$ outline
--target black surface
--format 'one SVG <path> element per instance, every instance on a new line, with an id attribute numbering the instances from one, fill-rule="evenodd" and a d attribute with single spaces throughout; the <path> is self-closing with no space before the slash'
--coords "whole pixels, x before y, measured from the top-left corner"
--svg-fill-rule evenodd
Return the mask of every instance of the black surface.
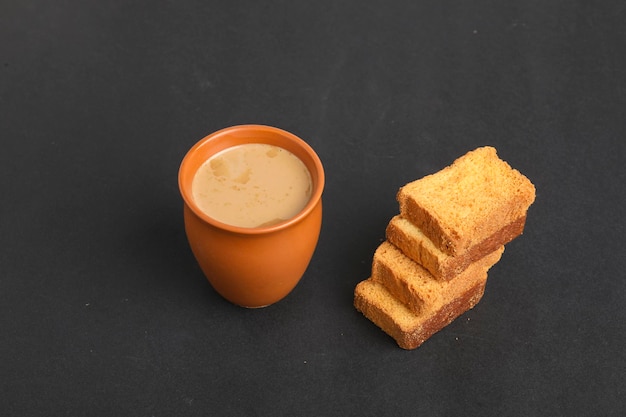
<path id="1" fill-rule="evenodd" d="M 624 196 L 626 135 L 626 6 L 620 1 L 592 2 L 548 1 L 511 2 L 369 1 L 264 2 L 168 1 L 4 1 L 0 3 L 0 374 L 0 416 L 21 416 L 354 415 L 623 416 L 626 411 L 626 309 Z M 232 306 L 215 294 L 200 272 L 187 246 L 177 185 L 177 168 L 188 148 L 211 131 L 244 122 L 278 126 L 301 136 L 317 150 L 327 169 L 324 224 L 317 252 L 303 280 L 288 298 L 269 308 L 251 311 Z M 530 210 L 524 235 L 509 244 L 501 261 L 492 270 L 482 303 L 414 351 L 405 351 L 352 307 L 352 291 L 357 282 L 368 277 L 372 254 L 383 237 L 386 224 L 397 211 L 395 191 L 405 183 L 441 169 L 457 157 L 480 145 L 494 145 L 505 159 L 535 182 L 538 198 Z"/>

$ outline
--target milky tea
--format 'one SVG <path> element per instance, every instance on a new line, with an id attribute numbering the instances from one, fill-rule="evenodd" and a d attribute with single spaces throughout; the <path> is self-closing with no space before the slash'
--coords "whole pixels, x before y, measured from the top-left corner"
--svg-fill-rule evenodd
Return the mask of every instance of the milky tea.
<path id="1" fill-rule="evenodd" d="M 198 170 L 193 179 L 192 186 L 193 200 L 204 213 L 216 220 L 230 225 L 248 228 L 269 226 L 287 220 L 296 215 L 307 205 L 312 193 L 312 182 L 310 173 L 302 161 L 292 153 L 283 148 L 272 145 L 256 143 L 249 143 L 228 148 L 210 157 Z"/>

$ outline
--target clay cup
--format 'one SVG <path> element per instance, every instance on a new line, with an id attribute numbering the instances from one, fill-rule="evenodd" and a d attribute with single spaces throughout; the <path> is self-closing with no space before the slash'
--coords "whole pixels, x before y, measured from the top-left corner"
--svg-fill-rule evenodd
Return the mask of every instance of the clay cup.
<path id="1" fill-rule="evenodd" d="M 325 179 L 322 163 L 313 149 L 305 142 L 293 134 L 274 127 L 259 125 L 241 125 L 222 129 L 203 138 L 190 149 L 182 161 L 178 174 L 179 187 L 184 203 L 184 225 L 190 247 L 202 271 L 212 286 L 222 297 L 239 306 L 253 308 L 268 306 L 284 298 L 295 288 L 308 266 L 315 250 L 320 233 L 322 218 L 322 195 Z M 201 211 L 194 201 L 192 191 L 192 181 L 198 168 L 213 155 L 227 148 L 248 143 L 259 143 L 277 146 L 290 151 L 304 163 L 310 173 L 312 184 L 311 198 L 303 209 L 292 218 L 267 227 L 247 228 L 234 226 L 217 221 Z"/>

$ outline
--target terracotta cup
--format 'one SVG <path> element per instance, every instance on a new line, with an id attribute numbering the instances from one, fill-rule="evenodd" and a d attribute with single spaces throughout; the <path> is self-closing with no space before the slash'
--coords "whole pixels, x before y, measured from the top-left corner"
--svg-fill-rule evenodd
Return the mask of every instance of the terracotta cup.
<path id="1" fill-rule="evenodd" d="M 186 233 L 192 252 L 209 282 L 219 294 L 234 304 L 251 308 L 268 306 L 284 298 L 297 285 L 308 266 L 317 245 L 322 219 L 322 195 L 325 179 L 322 163 L 313 149 L 299 137 L 280 129 L 261 125 L 241 125 L 222 129 L 205 137 L 192 147 L 182 161 L 179 172 L 179 186 L 184 202 L 184 220 Z M 291 152 L 301 160 L 310 172 L 313 187 L 310 200 L 301 212 L 290 219 L 267 227 L 247 228 L 234 226 L 217 221 L 201 211 L 194 201 L 192 193 L 192 183 L 195 173 L 206 160 L 216 153 L 230 147 L 248 143 L 260 143 L 278 146 Z"/>

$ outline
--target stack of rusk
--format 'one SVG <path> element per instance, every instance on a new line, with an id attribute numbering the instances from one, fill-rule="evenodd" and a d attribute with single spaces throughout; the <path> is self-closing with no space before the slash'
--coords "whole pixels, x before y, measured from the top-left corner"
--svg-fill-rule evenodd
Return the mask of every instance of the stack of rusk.
<path id="1" fill-rule="evenodd" d="M 501 259 L 505 245 L 523 232 L 527 211 L 535 198 L 535 187 L 526 177 L 499 158 L 494 147 L 481 147 L 455 160 L 452 166 L 401 187 L 397 195 L 401 214 L 392 218 L 386 229 L 386 239 L 374 253 L 371 276 L 355 287 L 354 304 L 357 310 L 393 338 L 402 349 L 414 349 L 466 311 L 474 307 L 483 296 L 487 279 L 487 271 Z"/>

